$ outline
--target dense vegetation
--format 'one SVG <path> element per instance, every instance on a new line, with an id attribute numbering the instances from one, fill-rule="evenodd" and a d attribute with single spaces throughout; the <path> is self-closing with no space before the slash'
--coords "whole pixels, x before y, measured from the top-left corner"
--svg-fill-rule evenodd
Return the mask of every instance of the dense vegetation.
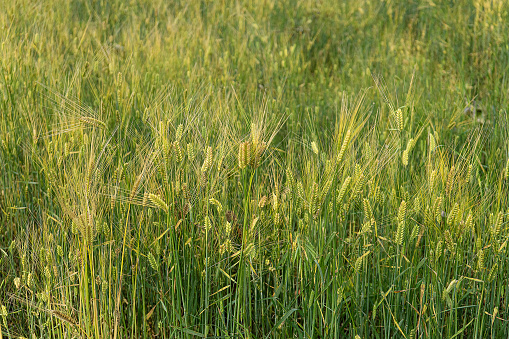
<path id="1" fill-rule="evenodd" d="M 216 338 L 507 338 L 509 334 L 509 227 L 509 133 L 507 112 L 509 101 L 509 6 L 504 0 L 318 1 L 162 1 L 136 0 L 42 1 L 0 1 L 0 338 Z"/>

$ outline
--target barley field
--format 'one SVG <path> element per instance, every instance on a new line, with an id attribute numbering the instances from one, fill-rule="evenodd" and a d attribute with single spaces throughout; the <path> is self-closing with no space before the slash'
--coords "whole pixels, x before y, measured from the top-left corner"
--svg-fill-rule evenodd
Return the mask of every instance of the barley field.
<path id="1" fill-rule="evenodd" d="M 509 338 L 509 3 L 503 0 L 341 0 L 215 0 L 81 0 L 0 0 L 0 338 L 408 338 Z"/>

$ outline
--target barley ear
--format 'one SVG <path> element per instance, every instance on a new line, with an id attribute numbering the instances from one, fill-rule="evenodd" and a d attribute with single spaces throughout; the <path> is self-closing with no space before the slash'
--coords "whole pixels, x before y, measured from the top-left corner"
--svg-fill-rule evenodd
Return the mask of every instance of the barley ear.
<path id="1" fill-rule="evenodd" d="M 398 212 L 397 220 L 398 224 L 395 241 L 398 245 L 402 245 L 405 231 L 406 206 L 406 202 L 403 200 L 400 205 Z"/>
<path id="2" fill-rule="evenodd" d="M 509 180 L 509 160 L 508 158 L 505 168 L 505 179 L 508 180 Z"/>
<path id="3" fill-rule="evenodd" d="M 346 133 L 344 140 L 342 144 L 339 152 L 337 156 L 336 162 L 339 163 L 342 161 L 344 154 L 347 148 L 350 141 L 351 136 L 351 132 L 349 129 Z"/>
<path id="4" fill-rule="evenodd" d="M 168 205 L 164 202 L 162 198 L 157 195 L 153 194 L 149 194 L 148 197 L 151 202 L 159 208 L 160 208 L 166 212 L 168 212 Z"/>

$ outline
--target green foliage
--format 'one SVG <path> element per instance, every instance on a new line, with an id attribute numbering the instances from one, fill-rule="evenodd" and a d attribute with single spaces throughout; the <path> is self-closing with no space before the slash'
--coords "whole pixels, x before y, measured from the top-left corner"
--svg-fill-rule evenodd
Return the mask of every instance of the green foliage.
<path id="1" fill-rule="evenodd" d="M 509 130 L 508 126 L 509 6 L 501 0 L 423 1 L 168 1 L 0 1 L 0 338 L 191 338 L 195 337 L 260 338 L 428 337 L 465 338 L 508 337 L 508 262 Z"/>

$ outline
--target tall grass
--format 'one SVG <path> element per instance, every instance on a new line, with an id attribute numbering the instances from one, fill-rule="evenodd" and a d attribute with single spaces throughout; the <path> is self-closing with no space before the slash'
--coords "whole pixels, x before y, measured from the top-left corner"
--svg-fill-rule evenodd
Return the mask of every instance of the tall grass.
<path id="1" fill-rule="evenodd" d="M 342 1 L 275 1 L 92 1 L 74 2 L 52 0 L 0 2 L 0 338 L 179 338 L 396 337 L 499 338 L 508 336 L 508 250 L 509 136 L 508 121 L 509 9 L 504 1 Z"/>

